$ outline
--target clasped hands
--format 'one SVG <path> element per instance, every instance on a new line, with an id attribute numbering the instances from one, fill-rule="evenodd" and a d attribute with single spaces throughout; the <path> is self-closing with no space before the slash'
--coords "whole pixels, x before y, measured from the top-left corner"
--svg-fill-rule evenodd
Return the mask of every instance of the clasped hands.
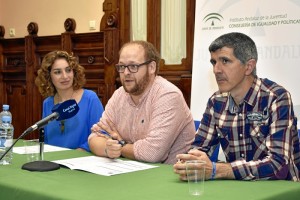
<path id="1" fill-rule="evenodd" d="M 200 160 L 205 161 L 205 180 L 207 180 L 211 178 L 212 172 L 212 168 L 213 168 L 211 160 L 209 158 L 206 153 L 196 149 L 192 149 L 186 154 L 179 154 L 175 157 L 179 160 L 178 161 L 177 163 L 173 165 L 173 169 L 176 174 L 178 174 L 180 179 L 184 181 L 187 181 L 187 177 L 186 166 L 185 162 L 188 160 Z"/>
<path id="2" fill-rule="evenodd" d="M 97 134 L 97 135 L 106 139 L 104 147 L 103 146 L 104 155 L 110 158 L 117 158 L 121 156 L 122 150 L 122 146 L 119 141 L 123 141 L 122 137 L 120 135 L 116 129 L 114 125 L 110 120 L 106 120 L 106 122 L 108 125 L 108 126 L 103 123 L 102 118 L 98 123 L 93 125 L 91 129 L 92 132 Z M 101 130 L 107 131 L 108 135 L 101 133 Z"/>

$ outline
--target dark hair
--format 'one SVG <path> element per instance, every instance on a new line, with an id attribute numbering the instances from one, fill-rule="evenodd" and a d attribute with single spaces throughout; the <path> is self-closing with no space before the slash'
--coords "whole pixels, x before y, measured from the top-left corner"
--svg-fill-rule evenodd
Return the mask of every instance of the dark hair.
<path id="1" fill-rule="evenodd" d="M 35 83 L 43 97 L 54 96 L 57 91 L 53 84 L 51 80 L 50 73 L 53 63 L 58 59 L 65 59 L 68 63 L 69 65 L 72 69 L 74 73 L 73 87 L 75 91 L 76 90 L 82 88 L 86 81 L 84 72 L 84 68 L 80 65 L 79 64 L 76 57 L 74 57 L 72 53 L 70 54 L 65 51 L 53 51 L 47 54 L 46 54 L 42 61 L 41 67 L 40 68 L 37 73 L 38 74 L 35 80 Z"/>
<path id="2" fill-rule="evenodd" d="M 121 49 L 120 48 L 119 55 L 120 55 L 124 47 L 134 44 L 142 46 L 144 50 L 145 54 L 145 61 L 146 61 L 150 60 L 155 62 L 156 64 L 156 69 L 155 74 L 157 74 L 159 70 L 159 66 L 161 58 L 159 53 L 152 43 L 147 42 L 147 41 L 138 40 L 136 41 L 132 41 L 124 44 Z"/>
<path id="3" fill-rule="evenodd" d="M 254 41 L 248 36 L 242 33 L 236 32 L 231 32 L 233 33 L 229 33 L 222 35 L 213 41 L 209 47 L 209 51 L 211 52 L 215 52 L 215 51 L 224 47 L 233 48 L 233 52 L 234 56 L 243 64 L 246 64 L 247 61 L 251 59 L 255 59 L 257 62 L 258 58 L 257 49 Z M 256 76 L 256 67 L 252 70 L 252 75 Z"/>

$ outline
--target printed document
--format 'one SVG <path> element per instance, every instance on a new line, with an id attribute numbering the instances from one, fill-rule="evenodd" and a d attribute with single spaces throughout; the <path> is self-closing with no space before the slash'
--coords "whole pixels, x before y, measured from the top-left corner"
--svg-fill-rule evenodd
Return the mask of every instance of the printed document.
<path id="1" fill-rule="evenodd" d="M 52 161 L 56 163 L 67 167 L 73 170 L 80 170 L 85 171 L 96 174 L 105 176 L 109 176 L 126 173 L 149 169 L 159 167 L 148 164 L 142 163 L 137 161 L 133 161 L 117 159 L 113 159 L 94 156 L 86 156 L 88 157 L 83 157 L 68 159 Z"/>
<path id="2" fill-rule="evenodd" d="M 39 153 L 40 149 L 39 150 L 39 146 L 26 146 L 28 147 L 22 146 L 24 147 L 13 147 L 13 153 L 22 154 L 26 154 Z M 66 148 L 55 146 L 44 144 L 44 152 L 52 152 L 61 151 L 70 150 L 72 149 Z"/>

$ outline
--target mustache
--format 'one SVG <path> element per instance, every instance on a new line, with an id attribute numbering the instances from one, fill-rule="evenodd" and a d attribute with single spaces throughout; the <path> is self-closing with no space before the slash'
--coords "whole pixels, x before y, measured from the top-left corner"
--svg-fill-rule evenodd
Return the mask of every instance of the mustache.
<path id="1" fill-rule="evenodd" d="M 216 74 L 215 77 L 217 81 L 227 80 L 225 76 L 224 78 L 224 76 L 220 74 Z"/>

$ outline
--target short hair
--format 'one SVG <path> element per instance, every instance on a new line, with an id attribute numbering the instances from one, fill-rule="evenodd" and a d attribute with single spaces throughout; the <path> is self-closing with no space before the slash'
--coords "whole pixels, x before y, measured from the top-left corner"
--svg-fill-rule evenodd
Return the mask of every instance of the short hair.
<path id="1" fill-rule="evenodd" d="M 66 60 L 73 71 L 74 75 L 73 85 L 73 89 L 76 90 L 82 88 L 86 81 L 84 72 L 84 68 L 80 65 L 79 64 L 77 58 L 73 56 L 73 53 L 70 54 L 65 51 L 61 51 L 58 50 L 50 52 L 46 54 L 42 61 L 41 66 L 37 73 L 37 76 L 35 80 L 35 83 L 38 88 L 40 93 L 44 97 L 54 96 L 55 95 L 57 91 L 52 82 L 50 74 L 52 67 L 52 66 L 57 59 L 64 59 Z"/>
<path id="2" fill-rule="evenodd" d="M 224 47 L 233 48 L 233 53 L 236 58 L 243 64 L 246 64 L 247 61 L 251 59 L 255 59 L 257 62 L 258 58 L 257 49 L 254 41 L 248 36 L 242 33 L 236 32 L 231 32 L 233 33 L 229 33 L 222 35 L 216 39 L 210 44 L 209 49 L 210 52 L 215 52 L 215 51 Z M 256 65 L 252 72 L 252 75 L 256 76 Z"/>
<path id="3" fill-rule="evenodd" d="M 131 45 L 135 45 L 134 44 L 142 46 L 144 50 L 145 54 L 145 61 L 146 61 L 150 60 L 155 62 L 156 64 L 156 69 L 155 74 L 158 74 L 161 57 L 159 53 L 152 43 L 146 41 L 140 40 L 135 40 L 137 41 L 132 41 L 125 43 L 122 47 L 119 52 L 119 56 L 120 55 L 124 47 Z"/>

